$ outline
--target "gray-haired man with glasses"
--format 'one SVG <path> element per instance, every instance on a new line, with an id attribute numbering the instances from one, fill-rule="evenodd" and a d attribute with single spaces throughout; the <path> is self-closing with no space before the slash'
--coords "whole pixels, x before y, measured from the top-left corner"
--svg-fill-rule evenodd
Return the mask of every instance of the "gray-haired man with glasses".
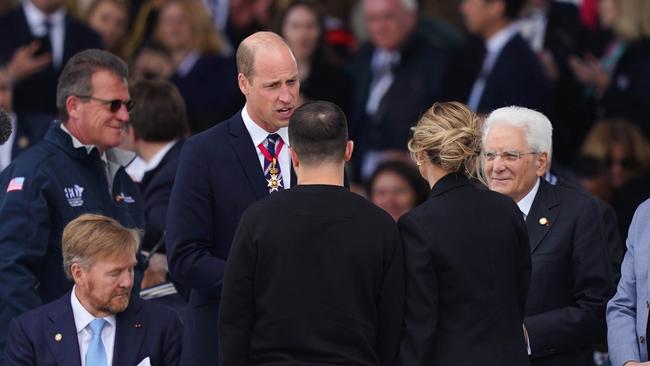
<path id="1" fill-rule="evenodd" d="M 486 118 L 483 140 L 483 156 L 484 172 L 490 189 L 511 197 L 519 207 L 527 225 L 533 267 L 524 320 L 524 332 L 533 366 L 593 365 L 591 345 L 596 337 L 603 332 L 605 327 L 604 314 L 606 303 L 613 293 L 612 276 L 602 221 L 595 198 L 583 192 L 549 184 L 543 178 L 551 159 L 552 137 L 552 126 L 547 117 L 540 113 L 526 108 L 516 107 L 505 107 L 494 111 Z"/>
<path id="2" fill-rule="evenodd" d="M 129 109 L 133 106 L 127 86 L 127 68 L 123 61 L 108 52 L 88 49 L 73 56 L 63 70 L 58 81 L 56 102 L 61 122 L 53 122 L 43 140 L 24 152 L 0 174 L 0 308 L 0 349 L 4 349 L 5 333 L 12 318 L 28 310 L 61 297 L 73 286 L 64 274 L 61 256 L 61 233 L 66 224 L 82 214 L 91 212 L 114 218 L 124 226 L 131 228 L 144 228 L 143 210 L 138 189 L 123 168 L 135 155 L 112 149 L 122 142 L 129 119 Z M 135 289 L 137 293 L 141 274 L 136 273 Z"/>

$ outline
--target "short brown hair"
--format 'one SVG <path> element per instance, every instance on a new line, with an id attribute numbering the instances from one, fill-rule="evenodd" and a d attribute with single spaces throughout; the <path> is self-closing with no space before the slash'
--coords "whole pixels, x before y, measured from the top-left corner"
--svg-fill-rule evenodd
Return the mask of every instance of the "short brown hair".
<path id="1" fill-rule="evenodd" d="M 112 218 L 96 214 L 84 214 L 68 223 L 64 229 L 62 237 L 62 248 L 64 272 L 68 278 L 72 280 L 71 265 L 77 263 L 87 268 L 91 267 L 97 259 L 111 257 L 125 253 L 131 253 L 136 254 L 139 249 L 140 235 L 139 230 L 126 228 Z"/>
<path id="2" fill-rule="evenodd" d="M 130 89 L 131 98 L 137 102 L 135 107 L 130 114 L 130 123 L 135 132 L 137 138 L 150 142 L 166 142 L 185 137 L 189 130 L 185 103 L 176 86 L 167 80 L 138 80 Z"/>

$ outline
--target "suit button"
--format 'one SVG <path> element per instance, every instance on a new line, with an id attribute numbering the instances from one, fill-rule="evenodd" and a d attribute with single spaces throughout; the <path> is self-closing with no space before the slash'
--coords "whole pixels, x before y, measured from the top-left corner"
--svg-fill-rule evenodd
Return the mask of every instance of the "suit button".
<path id="1" fill-rule="evenodd" d="M 640 343 L 644 343 L 645 339 L 645 337 L 643 336 L 641 336 L 639 337 Z"/>

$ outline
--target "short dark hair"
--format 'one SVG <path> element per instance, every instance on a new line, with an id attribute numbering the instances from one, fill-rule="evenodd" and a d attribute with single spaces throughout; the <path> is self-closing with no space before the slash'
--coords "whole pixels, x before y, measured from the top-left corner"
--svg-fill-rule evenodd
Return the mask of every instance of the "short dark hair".
<path id="1" fill-rule="evenodd" d="M 426 201 L 431 190 L 426 180 L 424 180 L 415 167 L 411 164 L 401 161 L 387 161 L 379 164 L 366 183 L 366 188 L 369 198 L 373 199 L 373 188 L 378 178 L 385 173 L 393 173 L 404 179 L 413 191 L 415 195 L 415 204 L 418 205 Z"/>
<path id="2" fill-rule="evenodd" d="M 66 107 L 66 101 L 69 96 L 86 96 L 92 94 L 92 77 L 96 72 L 104 70 L 114 73 L 117 77 L 126 81 L 128 77 L 128 68 L 124 61 L 109 52 L 97 49 L 89 49 L 75 54 L 66 64 L 58 80 L 57 89 L 56 104 L 60 118 L 63 122 L 67 122 L 69 116 Z"/>
<path id="3" fill-rule="evenodd" d="M 138 80 L 130 89 L 131 98 L 137 103 L 130 113 L 130 123 L 137 137 L 146 141 L 157 142 L 165 142 L 186 136 L 189 130 L 185 103 L 178 89 L 171 83 L 165 80 Z"/>
<path id="4" fill-rule="evenodd" d="M 292 148 L 303 162 L 309 166 L 323 162 L 336 162 L 343 161 L 348 137 L 347 121 L 344 113 L 338 106 L 330 102 L 322 101 L 315 101 L 307 103 L 296 109 L 289 121 L 289 137 Z"/>

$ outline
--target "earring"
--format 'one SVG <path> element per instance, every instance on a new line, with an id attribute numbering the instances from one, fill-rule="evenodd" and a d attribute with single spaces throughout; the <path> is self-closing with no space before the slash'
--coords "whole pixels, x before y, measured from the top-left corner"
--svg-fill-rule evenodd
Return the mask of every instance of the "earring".
<path id="1" fill-rule="evenodd" d="M 424 162 L 421 160 L 417 160 L 416 163 L 416 164 L 419 168 L 422 164 Z"/>

